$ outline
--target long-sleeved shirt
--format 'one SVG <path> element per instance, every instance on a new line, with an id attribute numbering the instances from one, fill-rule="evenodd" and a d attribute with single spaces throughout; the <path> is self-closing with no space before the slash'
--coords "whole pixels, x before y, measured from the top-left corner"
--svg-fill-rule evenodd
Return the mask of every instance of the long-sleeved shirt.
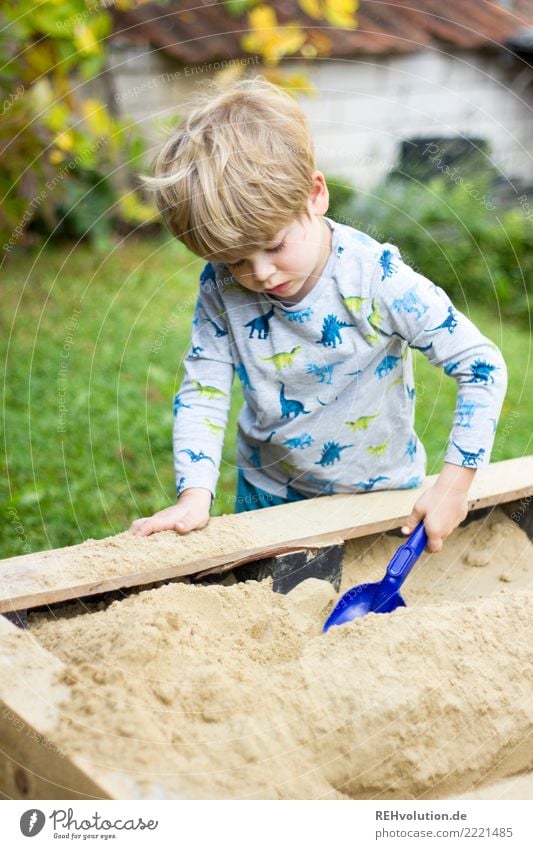
<path id="1" fill-rule="evenodd" d="M 454 418 L 444 460 L 449 463 L 475 468 L 488 464 L 506 387 L 506 367 L 500 352 L 450 300 L 446 293 L 404 262 L 396 245 L 380 243 L 354 228 L 325 218 L 332 231 L 332 246 L 328 261 L 313 289 L 298 303 L 290 304 L 265 293 L 251 292 L 237 283 L 223 262 L 207 263 L 202 273 L 193 323 L 191 347 L 185 359 L 185 377 L 174 402 L 173 444 L 177 494 L 190 487 L 205 487 L 215 494 L 234 373 L 241 379 L 244 402 L 238 421 L 238 464 L 250 483 L 278 496 L 329 494 L 420 486 L 425 474 L 426 453 L 414 429 L 415 386 L 410 349 L 420 350 L 428 360 L 458 382 L 458 392 Z"/>

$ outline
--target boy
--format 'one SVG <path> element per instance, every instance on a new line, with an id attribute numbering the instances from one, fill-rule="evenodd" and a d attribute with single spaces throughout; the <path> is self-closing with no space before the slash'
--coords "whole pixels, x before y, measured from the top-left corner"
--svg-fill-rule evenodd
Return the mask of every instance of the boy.
<path id="1" fill-rule="evenodd" d="M 184 380 L 175 400 L 174 457 L 178 502 L 151 517 L 133 521 L 131 531 L 142 536 L 170 528 L 183 534 L 206 525 L 216 485 L 234 373 L 241 379 L 245 402 L 238 423 L 238 481 L 237 510 L 254 509 L 320 495 L 419 487 L 425 475 L 425 451 L 413 428 L 415 395 L 410 348 L 416 348 L 459 383 L 456 413 L 442 471 L 433 487 L 419 497 L 402 531 L 408 535 L 423 518 L 430 551 L 436 551 L 467 514 L 467 495 L 477 468 L 488 463 L 506 386 L 506 368 L 500 353 L 450 301 L 445 292 L 403 263 L 398 248 L 326 217 L 329 198 L 324 175 L 315 168 L 313 145 L 303 111 L 289 96 L 259 77 L 234 84 L 230 90 L 207 95 L 183 120 L 156 157 L 155 177 L 143 179 L 155 191 L 158 206 L 171 233 L 208 262 L 202 274 Z"/>

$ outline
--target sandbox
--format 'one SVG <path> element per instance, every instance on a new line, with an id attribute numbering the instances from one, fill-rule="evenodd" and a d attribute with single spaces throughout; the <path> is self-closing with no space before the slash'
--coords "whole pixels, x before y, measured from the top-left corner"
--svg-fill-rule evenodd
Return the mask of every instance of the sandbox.
<path id="1" fill-rule="evenodd" d="M 76 762 L 118 777 L 134 796 L 153 798 L 261 798 L 265 799 L 444 798 L 486 788 L 507 777 L 527 774 L 533 765 L 531 680 L 532 654 L 527 632 L 533 622 L 533 593 L 529 590 L 533 547 L 526 534 L 499 509 L 455 532 L 440 555 L 424 556 L 404 589 L 408 607 L 387 615 L 373 615 L 323 635 L 320 628 L 337 595 L 331 585 L 311 578 L 286 595 L 274 594 L 269 580 L 202 586 L 183 581 L 132 594 L 108 604 L 90 601 L 30 614 L 26 637 L 62 661 L 59 684 L 63 689 L 53 736 Z M 379 577 L 400 540 L 390 533 L 349 541 L 346 545 L 342 588 Z"/>

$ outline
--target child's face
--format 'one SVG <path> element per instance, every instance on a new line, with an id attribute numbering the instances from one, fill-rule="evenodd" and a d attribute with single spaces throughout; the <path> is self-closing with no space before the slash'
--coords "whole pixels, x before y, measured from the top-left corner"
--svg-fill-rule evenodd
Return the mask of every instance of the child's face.
<path id="1" fill-rule="evenodd" d="M 313 189 L 308 200 L 308 208 L 311 218 L 303 217 L 293 221 L 279 232 L 269 248 L 265 250 L 259 250 L 242 257 L 238 262 L 226 265 L 236 281 L 244 287 L 255 292 L 264 292 L 290 300 L 298 301 L 313 288 L 327 262 L 331 248 L 331 232 L 323 217 L 328 208 L 329 196 L 323 175 L 319 172 L 313 172 Z"/>

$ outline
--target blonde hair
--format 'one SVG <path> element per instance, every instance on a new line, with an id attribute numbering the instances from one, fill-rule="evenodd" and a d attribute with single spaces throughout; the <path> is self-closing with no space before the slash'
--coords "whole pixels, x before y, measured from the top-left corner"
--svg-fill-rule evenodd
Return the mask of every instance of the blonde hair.
<path id="1" fill-rule="evenodd" d="M 154 176 L 138 175 L 147 189 L 154 192 L 157 205 L 170 232 L 198 256 L 230 262 L 240 259 L 244 250 L 265 249 L 280 230 L 293 220 L 306 214 L 315 163 L 313 143 L 304 113 L 292 97 L 261 76 L 235 82 L 225 91 L 210 83 L 208 92 L 195 96 L 195 104 L 163 143 L 152 164 Z"/>

